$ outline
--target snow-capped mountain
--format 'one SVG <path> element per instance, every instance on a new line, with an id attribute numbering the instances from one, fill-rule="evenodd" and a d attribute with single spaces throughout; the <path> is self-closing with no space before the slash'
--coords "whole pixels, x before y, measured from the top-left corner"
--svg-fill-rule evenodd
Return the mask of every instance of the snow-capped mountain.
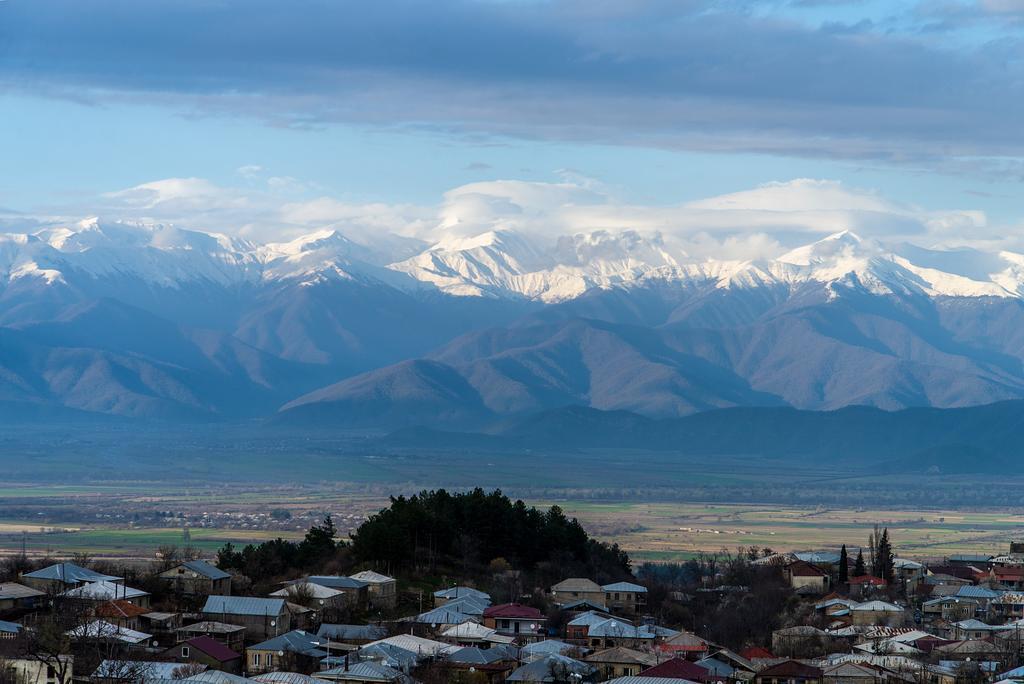
<path id="1" fill-rule="evenodd" d="M 441 232 L 432 242 L 377 235 L 371 244 L 329 229 L 271 244 L 166 226 L 86 220 L 0 236 L 0 407 L 20 406 L 133 416 L 266 416 L 285 406 L 281 419 L 316 418 L 355 425 L 400 424 L 434 415 L 479 422 L 571 404 L 635 411 L 653 416 L 680 415 L 720 406 L 787 405 L 816 410 L 863 403 L 885 408 L 968 405 L 1024 397 L 1024 254 L 889 245 L 842 231 L 772 258 L 750 261 L 692 257 L 669 236 L 632 231 L 599 231 L 547 238 L 506 229 L 466 236 Z"/>

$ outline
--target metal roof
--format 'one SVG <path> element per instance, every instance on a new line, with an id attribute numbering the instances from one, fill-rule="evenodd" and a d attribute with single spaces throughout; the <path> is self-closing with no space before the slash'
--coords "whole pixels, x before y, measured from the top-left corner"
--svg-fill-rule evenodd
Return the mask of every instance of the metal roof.
<path id="1" fill-rule="evenodd" d="M 351 578 L 363 582 L 371 584 L 381 584 L 394 582 L 398 581 L 394 578 L 371 570 L 367 570 L 348 576 Z"/>
<path id="2" fill-rule="evenodd" d="M 490 603 L 491 599 L 490 595 L 484 592 L 469 587 L 459 586 L 451 587 L 437 591 L 433 594 L 435 598 L 450 599 L 455 599 L 470 596 L 483 599 Z"/>
<path id="3" fill-rule="evenodd" d="M 286 651 L 319 658 L 330 654 L 321 647 L 322 640 L 314 634 L 300 630 L 293 630 L 247 648 L 250 650 L 273 651 Z"/>
<path id="4" fill-rule="evenodd" d="M 317 677 L 344 681 L 351 680 L 361 682 L 371 682 L 375 681 L 388 682 L 402 679 L 403 675 L 400 671 L 383 664 L 370 661 L 364 661 L 316 673 Z"/>
<path id="5" fill-rule="evenodd" d="M 618 582 L 605 585 L 601 588 L 606 592 L 623 592 L 646 593 L 648 588 L 634 583 L 626 582 Z"/>
<path id="6" fill-rule="evenodd" d="M 368 586 L 367 582 L 354 579 L 350 577 L 337 575 L 330 576 L 311 576 L 293 583 L 305 582 L 335 589 L 360 589 Z"/>
<path id="7" fill-rule="evenodd" d="M 195 684 L 249 684 L 250 680 L 240 676 L 221 671 L 213 670 L 207 670 L 207 671 L 186 679 L 178 680 L 180 682 L 187 682 Z"/>
<path id="8" fill-rule="evenodd" d="M 285 600 L 278 598 L 268 598 L 221 596 L 208 596 L 202 612 L 208 614 L 222 614 L 260 616 L 276 616 L 285 611 Z"/>
<path id="9" fill-rule="evenodd" d="M 230 579 L 231 575 L 208 562 L 203 560 L 192 560 L 182 563 L 182 565 L 193 571 L 211 580 Z"/>
<path id="10" fill-rule="evenodd" d="M 254 681 L 261 682 L 265 684 L 321 684 L 322 680 L 318 680 L 308 675 L 292 672 L 286 672 L 276 671 L 261 674 L 251 678 Z"/>
<path id="11" fill-rule="evenodd" d="M 120 584 L 108 581 L 98 581 L 87 583 L 73 589 L 63 592 L 64 597 L 95 600 L 110 600 L 136 598 L 150 595 L 147 592 Z"/>
<path id="12" fill-rule="evenodd" d="M 420 614 L 416 616 L 415 622 L 423 624 L 450 625 L 456 625 L 468 622 L 475 621 L 475 617 L 463 613 L 456 609 L 449 609 L 446 605 Z"/>
<path id="13" fill-rule="evenodd" d="M 361 640 L 370 641 L 386 637 L 388 632 L 384 627 L 375 625 L 334 624 L 325 623 L 318 628 L 317 636 L 337 641 L 354 640 Z"/>
<path id="14" fill-rule="evenodd" d="M 105 575 L 77 565 L 72 563 L 58 563 L 30 573 L 25 573 L 22 577 L 47 580 L 56 580 L 68 583 L 90 582 L 120 580 L 120 577 Z"/>
<path id="15" fill-rule="evenodd" d="M 516 669 L 507 677 L 506 681 L 519 682 L 551 682 L 561 678 L 555 676 L 559 669 L 571 673 L 576 673 L 587 677 L 598 670 L 595 666 L 559 654 L 549 654 L 549 655 L 526 664 Z"/>
<path id="16" fill-rule="evenodd" d="M 9 633 L 17 633 L 24 627 L 18 623 L 0 620 L 0 632 Z"/>
<path id="17" fill-rule="evenodd" d="M 46 595 L 45 592 L 21 584 L 10 582 L 0 583 L 0 599 L 4 600 L 30 598 Z"/>

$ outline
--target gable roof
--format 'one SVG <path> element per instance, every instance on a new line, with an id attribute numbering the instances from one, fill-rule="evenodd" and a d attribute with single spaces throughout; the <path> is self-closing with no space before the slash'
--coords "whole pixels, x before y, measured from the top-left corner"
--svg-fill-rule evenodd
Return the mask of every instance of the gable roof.
<path id="1" fill-rule="evenodd" d="M 20 632 L 23 626 L 18 623 L 0 620 L 0 632 L 7 633 L 16 633 Z"/>
<path id="2" fill-rule="evenodd" d="M 270 593 L 270 597 L 292 598 L 297 595 L 297 592 L 307 592 L 310 597 L 316 599 L 329 599 L 343 594 L 342 591 L 322 585 L 309 582 L 297 582 Z"/>
<path id="3" fill-rule="evenodd" d="M 317 636 L 302 630 L 292 630 L 247 648 L 251 650 L 272 651 L 286 651 L 313 657 L 324 657 L 330 654 L 326 651 L 320 648 L 321 641 Z"/>
<path id="4" fill-rule="evenodd" d="M 370 641 L 387 637 L 387 631 L 383 626 L 374 625 L 336 624 L 324 623 L 319 626 L 317 637 L 329 639 L 333 641 L 360 640 Z"/>
<path id="5" fill-rule="evenodd" d="M 475 617 L 461 612 L 457 609 L 449 609 L 446 605 L 420 614 L 414 618 L 414 622 L 433 625 L 457 625 L 469 622 L 475 621 Z"/>
<path id="6" fill-rule="evenodd" d="M 567 578 L 550 587 L 552 592 L 557 592 L 598 593 L 603 591 L 603 587 L 592 580 L 587 578 Z"/>
<path id="7" fill-rule="evenodd" d="M 617 582 L 605 585 L 601 588 L 606 592 L 621 592 L 646 593 L 648 588 L 634 583 L 626 582 Z"/>
<path id="8" fill-rule="evenodd" d="M 180 565 L 185 567 L 194 572 L 212 580 L 230 579 L 231 575 L 206 561 L 197 559 L 183 562 Z"/>
<path id="9" fill-rule="evenodd" d="M 44 596 L 45 592 L 18 583 L 10 582 L 0 583 L 0 599 L 5 600 L 31 598 Z"/>
<path id="10" fill-rule="evenodd" d="M 489 607 L 483 613 L 484 618 L 493 618 L 543 620 L 545 615 L 537 608 L 516 603 L 507 603 Z"/>
<path id="11" fill-rule="evenodd" d="M 476 598 L 483 599 L 489 604 L 491 600 L 490 594 L 469 587 L 461 586 L 455 586 L 435 591 L 433 595 L 435 598 L 448 599 L 454 599 L 466 596 L 471 596 Z"/>
<path id="12" fill-rule="evenodd" d="M 150 595 L 144 591 L 105 580 L 90 582 L 66 591 L 62 595 L 66 597 L 93 600 L 108 600 L 137 598 Z"/>
<path id="13" fill-rule="evenodd" d="M 189 646 L 198 649 L 212 658 L 221 662 L 226 662 L 242 657 L 241 655 L 220 642 L 210 637 L 204 636 L 198 636 L 183 642 Z"/>
<path id="14" fill-rule="evenodd" d="M 398 581 L 394 578 L 371 570 L 367 570 L 348 576 L 352 579 L 370 584 L 384 584 Z"/>
<path id="15" fill-rule="evenodd" d="M 207 599 L 202 612 L 209 614 L 222 614 L 260 616 L 277 616 L 285 611 L 285 599 L 276 598 L 239 597 L 211 595 Z"/>
<path id="16" fill-rule="evenodd" d="M 523 665 L 515 670 L 507 677 L 506 681 L 519 682 L 551 682 L 556 679 L 555 674 L 558 670 L 563 669 L 569 673 L 577 673 L 587 677 L 597 670 L 593 665 L 561 655 L 550 654 L 544 657 Z"/>
<path id="17" fill-rule="evenodd" d="M 345 681 L 350 680 L 361 682 L 392 682 L 403 678 L 403 674 L 399 671 L 386 665 L 371 661 L 361 661 L 317 673 L 323 677 Z"/>
<path id="18" fill-rule="evenodd" d="M 335 589 L 359 589 L 367 587 L 369 583 L 345 576 L 335 575 L 325 575 L 323 576 L 310 576 L 290 583 L 295 584 L 305 582 Z"/>
<path id="19" fill-rule="evenodd" d="M 786 566 L 786 571 L 791 575 L 799 577 L 825 577 L 830 576 L 828 572 L 810 563 L 803 560 L 798 560 Z"/>
<path id="20" fill-rule="evenodd" d="M 794 678 L 817 679 L 822 677 L 822 670 L 816 667 L 810 666 L 795 660 L 787 660 L 783 662 L 767 668 L 758 673 L 758 678 Z"/>
<path id="21" fill-rule="evenodd" d="M 125 600 L 119 599 L 105 602 L 101 604 L 96 608 L 95 613 L 99 617 L 116 619 L 137 617 L 141 615 L 148 614 L 151 610 L 133 604 Z"/>
<path id="22" fill-rule="evenodd" d="M 621 646 L 617 646 L 596 652 L 584 658 L 585 662 L 598 663 L 614 663 L 637 664 L 647 666 L 657 665 L 657 658 L 651 654 Z"/>
<path id="23" fill-rule="evenodd" d="M 66 562 L 56 564 L 28 573 L 24 573 L 23 577 L 46 580 L 56 580 L 68 583 L 108 581 L 119 580 L 123 578 L 102 574 L 75 564 Z"/>
<path id="24" fill-rule="evenodd" d="M 676 657 L 665 661 L 641 672 L 641 676 L 665 678 L 673 678 L 700 681 L 710 674 L 708 669 L 685 659 Z"/>

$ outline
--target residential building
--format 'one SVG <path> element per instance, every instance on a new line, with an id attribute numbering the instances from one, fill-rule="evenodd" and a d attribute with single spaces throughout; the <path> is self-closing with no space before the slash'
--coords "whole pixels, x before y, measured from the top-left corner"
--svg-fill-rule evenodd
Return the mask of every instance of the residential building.
<path id="1" fill-rule="evenodd" d="M 784 576 L 791 587 L 797 590 L 805 590 L 809 593 L 818 594 L 823 594 L 828 592 L 830 588 L 830 576 L 829 572 L 817 566 L 802 560 L 798 560 L 783 567 Z"/>
<path id="2" fill-rule="evenodd" d="M 350 578 L 367 584 L 368 592 L 369 607 L 373 609 L 392 609 L 396 607 L 398 598 L 397 582 L 395 578 L 368 570 L 351 575 Z"/>
<path id="3" fill-rule="evenodd" d="M 246 640 L 264 640 L 291 631 L 291 617 L 284 599 L 276 598 L 234 597 L 228 596 L 209 596 L 202 611 L 207 619 L 245 627 Z"/>
<path id="4" fill-rule="evenodd" d="M 199 636 L 174 645 L 164 651 L 160 657 L 182 664 L 190 663 L 204 665 L 211 669 L 238 675 L 243 674 L 243 655 L 229 648 L 222 643 L 209 637 Z"/>
<path id="5" fill-rule="evenodd" d="M 545 634 L 546 618 L 538 609 L 515 603 L 509 603 L 490 607 L 485 610 L 483 616 L 483 624 L 487 627 L 494 629 L 500 634 L 507 635 L 526 640 L 540 639 Z"/>
<path id="6" fill-rule="evenodd" d="M 111 582 L 116 583 L 123 582 L 122 578 L 99 573 L 72 563 L 64 563 L 51 565 L 36 571 L 20 574 L 20 583 L 50 594 L 58 594 L 87 583 L 102 582 Z"/>
<path id="7" fill-rule="evenodd" d="M 319 669 L 319 661 L 330 655 L 329 651 L 322 647 L 322 641 L 317 635 L 301 630 L 294 630 L 245 648 L 245 670 L 249 675 L 278 670 L 305 672 L 313 672 Z"/>
<path id="8" fill-rule="evenodd" d="M 657 664 L 657 658 L 653 654 L 624 647 L 618 646 L 596 652 L 586 656 L 583 660 L 598 668 L 603 678 L 608 679 L 626 676 L 636 676 L 642 671 Z"/>
<path id="9" fill-rule="evenodd" d="M 788 660 L 764 669 L 757 673 L 754 679 L 757 684 L 822 684 L 824 672 L 819 668 L 808 665 L 795 660 Z"/>
<path id="10" fill-rule="evenodd" d="M 151 596 L 148 592 L 108 580 L 84 583 L 61 594 L 66 598 L 95 603 L 102 603 L 114 600 L 124 601 L 140 607 L 149 608 Z"/>
<path id="11" fill-rule="evenodd" d="M 26 585 L 13 582 L 0 583 L 0 611 L 20 609 L 31 609 L 40 605 L 47 592 Z"/>
<path id="12" fill-rule="evenodd" d="M 610 611 L 630 615 L 640 615 L 646 608 L 647 588 L 631 582 L 619 582 L 605 585 L 602 588 L 605 593 L 605 604 Z"/>
<path id="13" fill-rule="evenodd" d="M 602 586 L 587 578 L 568 578 L 552 586 L 550 592 L 554 603 L 564 607 L 569 604 L 574 604 L 583 601 L 607 609 L 605 601 L 605 592 Z"/>
<path id="14" fill-rule="evenodd" d="M 231 575 L 208 562 L 203 560 L 191 560 L 179 564 L 162 572 L 158 575 L 161 580 L 165 582 L 176 592 L 187 596 L 202 595 L 231 595 Z"/>
<path id="15" fill-rule="evenodd" d="M 244 645 L 246 628 L 244 626 L 225 623 L 211 620 L 196 623 L 176 628 L 176 641 L 180 643 L 201 636 L 209 637 L 237 652 L 242 652 Z"/>

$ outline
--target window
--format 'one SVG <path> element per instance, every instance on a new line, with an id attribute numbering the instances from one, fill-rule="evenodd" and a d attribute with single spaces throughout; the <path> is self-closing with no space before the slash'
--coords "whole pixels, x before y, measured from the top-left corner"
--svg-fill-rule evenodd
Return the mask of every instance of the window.
<path id="1" fill-rule="evenodd" d="M 48 664 L 47 669 L 46 678 L 49 680 L 56 679 L 56 671 L 53 665 Z"/>
<path id="2" fill-rule="evenodd" d="M 273 663 L 273 655 L 268 653 L 266 657 L 266 665 L 268 668 L 272 667 Z"/>
<path id="3" fill-rule="evenodd" d="M 258 653 L 253 653 L 252 659 L 252 663 L 253 665 L 258 667 L 260 664 L 260 654 Z"/>
<path id="4" fill-rule="evenodd" d="M 183 646 L 181 650 L 181 657 L 186 658 L 190 657 L 190 651 L 189 647 L 185 646 Z"/>

